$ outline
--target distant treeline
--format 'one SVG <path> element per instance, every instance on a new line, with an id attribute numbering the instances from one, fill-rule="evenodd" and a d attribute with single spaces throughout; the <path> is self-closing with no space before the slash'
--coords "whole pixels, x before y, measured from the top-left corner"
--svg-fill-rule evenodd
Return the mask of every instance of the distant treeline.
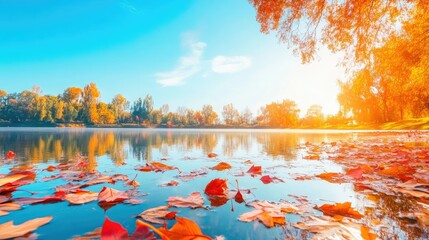
<path id="1" fill-rule="evenodd" d="M 175 112 L 170 111 L 168 104 L 164 104 L 158 109 L 154 109 L 154 98 L 148 94 L 143 98 L 139 98 L 131 104 L 123 95 L 118 94 L 108 103 L 100 101 L 100 92 L 95 83 L 90 83 L 83 88 L 75 87 L 69 87 L 61 94 L 57 96 L 43 95 L 41 89 L 35 85 L 31 90 L 25 90 L 20 93 L 8 93 L 0 89 L 0 122 L 46 124 L 76 124 L 95 125 L 118 124 L 136 124 L 144 126 L 189 127 L 229 126 L 234 127 L 278 127 L 287 128 L 301 126 L 321 126 L 327 121 L 332 124 L 346 121 L 335 116 L 331 116 L 325 119 L 322 110 L 322 106 L 314 105 L 309 108 L 305 117 L 300 119 L 298 106 L 294 101 L 288 100 L 267 104 L 259 110 L 259 114 L 255 115 L 247 108 L 240 112 L 231 104 L 223 105 L 221 121 L 219 114 L 213 110 L 212 106 L 208 104 L 203 106 L 201 110 L 196 110 L 179 106 Z"/>

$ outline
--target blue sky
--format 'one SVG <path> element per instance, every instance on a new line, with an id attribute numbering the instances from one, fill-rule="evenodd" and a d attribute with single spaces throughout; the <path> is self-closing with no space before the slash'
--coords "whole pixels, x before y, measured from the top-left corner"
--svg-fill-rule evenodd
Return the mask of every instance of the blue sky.
<path id="1" fill-rule="evenodd" d="M 183 0 L 169 1 L 123 0 L 38 0 L 0 0 L 0 88 L 9 92 L 18 92 L 39 85 L 45 94 L 57 95 L 70 86 L 82 87 L 91 82 L 95 82 L 102 93 L 102 100 L 108 102 L 119 92 L 131 101 L 150 93 L 154 97 L 156 108 L 167 102 L 170 106 L 170 110 L 175 111 L 179 105 L 199 109 L 205 104 L 212 104 L 219 114 L 224 104 L 232 103 L 240 110 L 249 107 L 254 113 L 265 104 L 287 98 L 297 102 L 303 114 L 311 104 L 320 104 L 327 113 L 336 113 L 338 109 L 336 98 L 338 87 L 336 81 L 344 78 L 342 69 L 336 66 L 338 57 L 321 48 L 318 60 L 308 65 L 301 65 L 299 57 L 294 56 L 285 44 L 279 43 L 274 33 L 269 35 L 261 34 L 255 18 L 255 9 L 245 0 Z"/>

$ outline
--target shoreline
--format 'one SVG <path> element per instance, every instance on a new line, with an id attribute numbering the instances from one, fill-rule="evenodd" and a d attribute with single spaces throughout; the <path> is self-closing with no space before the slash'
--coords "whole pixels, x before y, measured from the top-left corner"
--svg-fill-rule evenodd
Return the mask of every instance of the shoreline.
<path id="1" fill-rule="evenodd" d="M 7 128 L 11 127 L 16 128 L 96 128 L 108 128 L 153 129 L 249 129 L 262 130 L 266 129 L 283 130 L 429 130 L 429 118 L 422 118 L 420 119 L 411 119 L 393 122 L 375 124 L 349 125 L 327 125 L 316 127 L 308 126 L 304 126 L 289 128 L 285 128 L 265 126 L 232 126 L 224 125 L 202 126 L 177 126 L 155 125 L 146 126 L 137 124 L 120 124 L 92 125 L 80 123 L 46 123 L 30 122 L 20 123 L 0 122 L 0 128 Z"/>

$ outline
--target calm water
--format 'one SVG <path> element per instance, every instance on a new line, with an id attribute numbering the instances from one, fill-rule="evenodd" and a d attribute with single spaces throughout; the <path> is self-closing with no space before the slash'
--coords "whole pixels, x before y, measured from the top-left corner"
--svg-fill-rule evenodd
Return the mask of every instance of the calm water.
<path id="1" fill-rule="evenodd" d="M 235 189 L 235 179 L 240 180 L 240 189 L 251 189 L 252 194 L 245 196 L 246 201 L 259 200 L 278 201 L 282 199 L 290 199 L 289 194 L 308 196 L 309 200 L 315 204 L 350 201 L 359 211 L 364 205 L 363 196 L 353 190 L 352 184 L 335 184 L 320 180 L 294 181 L 296 174 L 312 175 L 324 172 L 343 171 L 343 167 L 328 160 L 310 161 L 302 159 L 304 151 L 298 146 L 307 142 L 316 143 L 338 141 L 351 141 L 355 139 L 376 136 L 388 138 L 399 133 L 341 132 L 318 132 L 304 131 L 298 132 L 259 130 L 174 130 L 108 129 L 80 129 L 6 128 L 0 130 L 0 154 L 4 156 L 8 150 L 13 150 L 17 155 L 14 161 L 1 160 L 0 174 L 8 173 L 10 168 L 23 165 L 36 167 L 37 176 L 36 182 L 19 189 L 35 192 L 34 197 L 51 195 L 55 192 L 54 187 L 68 182 L 61 179 L 45 182 L 40 179 L 56 174 L 53 172 L 41 171 L 48 166 L 60 163 L 73 162 L 83 159 L 87 160 L 89 170 L 96 170 L 104 174 L 111 175 L 118 173 L 126 174 L 131 178 L 138 174 L 136 179 L 141 185 L 138 189 L 148 195 L 140 197 L 144 202 L 136 205 L 119 204 L 105 211 L 97 205 L 96 201 L 82 205 L 72 206 L 65 202 L 24 206 L 22 210 L 10 212 L 7 216 L 0 217 L 0 223 L 12 220 L 19 223 L 38 217 L 50 215 L 54 217 L 50 223 L 36 230 L 41 239 L 67 239 L 93 230 L 102 226 L 105 216 L 120 223 L 130 231 L 134 231 L 136 216 L 148 208 L 166 205 L 168 196 L 188 196 L 191 192 L 198 191 L 205 197 L 206 205 L 211 205 L 203 193 L 207 183 L 214 178 L 228 179 L 230 189 Z M 223 206 L 206 209 L 193 210 L 186 208 L 177 209 L 179 216 L 190 218 L 199 224 L 204 234 L 212 237 L 223 235 L 227 239 L 285 239 L 285 234 L 300 235 L 293 227 L 286 228 L 278 227 L 269 229 L 257 222 L 245 223 L 237 220 L 241 214 L 253 210 L 243 204 L 229 202 Z M 177 167 L 184 172 L 204 169 L 208 170 L 208 174 L 189 181 L 183 181 L 177 178 L 178 171 L 157 172 L 137 172 L 134 167 L 155 161 Z M 249 159 L 256 165 L 261 165 L 265 173 L 284 179 L 284 183 L 263 184 L 258 178 L 236 176 L 250 167 L 243 163 Z M 104 185 L 120 190 L 131 189 L 121 182 L 114 184 L 101 184 L 88 187 L 88 190 L 99 192 Z M 206 169 L 215 165 L 222 160 L 232 165 L 234 169 L 220 172 Z M 172 180 L 180 182 L 178 187 L 160 187 L 158 185 Z M 288 214 L 286 218 L 290 224 L 300 220 L 300 216 Z M 32 195 L 25 191 L 15 191 L 13 197 L 24 197 Z M 210 160 L 206 155 L 212 152 L 217 153 L 218 157 Z"/>

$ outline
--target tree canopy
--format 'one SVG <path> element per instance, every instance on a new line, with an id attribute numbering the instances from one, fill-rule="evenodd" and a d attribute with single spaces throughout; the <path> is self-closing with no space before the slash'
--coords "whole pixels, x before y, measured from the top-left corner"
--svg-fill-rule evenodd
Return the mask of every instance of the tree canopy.
<path id="1" fill-rule="evenodd" d="M 346 59 L 357 63 L 367 61 L 372 51 L 386 42 L 389 38 L 402 30 L 401 26 L 421 16 L 415 14 L 416 11 L 428 11 L 428 2 L 424 0 L 320 0 L 249 0 L 256 10 L 256 19 L 261 25 L 261 32 L 266 33 L 276 31 L 280 40 L 294 47 L 294 52 L 300 55 L 303 62 L 308 62 L 314 59 L 315 53 L 320 46 L 324 45 L 334 52 L 341 51 L 346 51 Z M 426 36 L 429 27 L 426 26 Z"/>

